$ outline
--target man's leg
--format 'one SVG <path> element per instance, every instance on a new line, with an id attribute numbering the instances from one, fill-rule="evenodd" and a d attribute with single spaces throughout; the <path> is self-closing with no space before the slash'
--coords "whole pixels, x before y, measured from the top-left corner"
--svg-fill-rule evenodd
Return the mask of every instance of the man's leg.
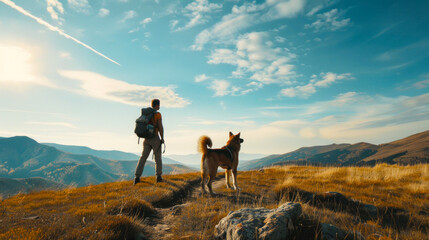
<path id="1" fill-rule="evenodd" d="M 162 172 L 162 147 L 161 142 L 159 138 L 155 138 L 157 139 L 154 142 L 154 146 L 153 146 L 155 158 L 155 167 L 157 178 L 157 182 L 162 181 L 162 176 L 161 178 Z"/>
<path id="2" fill-rule="evenodd" d="M 152 146 L 146 142 L 146 139 L 143 143 L 143 150 L 142 155 L 140 158 L 135 171 L 135 177 L 138 178 L 142 175 L 146 161 L 149 155 L 151 150 L 152 150 Z"/>

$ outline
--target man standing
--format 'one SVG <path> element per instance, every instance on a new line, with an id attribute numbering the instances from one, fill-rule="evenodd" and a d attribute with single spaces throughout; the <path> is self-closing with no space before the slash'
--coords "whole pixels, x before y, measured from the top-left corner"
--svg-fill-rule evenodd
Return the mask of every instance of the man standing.
<path id="1" fill-rule="evenodd" d="M 162 123 L 162 117 L 160 112 L 156 112 L 152 118 L 150 122 L 155 127 L 155 133 L 153 137 L 149 138 L 145 138 L 143 145 L 143 150 L 142 155 L 139 160 L 136 168 L 135 173 L 134 185 L 140 182 L 140 176 L 142 175 L 145 164 L 148 157 L 152 149 L 155 157 L 155 161 L 156 165 L 155 164 L 156 176 L 156 183 L 164 181 L 161 176 L 162 174 L 162 169 L 161 146 L 164 142 L 164 131 Z M 160 108 L 160 99 L 153 99 L 151 105 L 154 110 L 158 111 Z"/>

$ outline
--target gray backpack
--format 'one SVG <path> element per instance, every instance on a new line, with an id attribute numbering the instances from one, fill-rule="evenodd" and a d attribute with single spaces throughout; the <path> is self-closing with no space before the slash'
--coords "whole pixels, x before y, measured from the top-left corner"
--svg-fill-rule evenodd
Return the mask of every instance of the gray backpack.
<path id="1" fill-rule="evenodd" d="M 151 121 L 153 117 L 157 111 L 154 109 L 150 107 L 146 108 L 142 108 L 141 111 L 141 116 L 135 120 L 136 123 L 134 132 L 139 138 L 150 138 L 154 136 L 155 134 L 155 129 L 154 125 Z"/>

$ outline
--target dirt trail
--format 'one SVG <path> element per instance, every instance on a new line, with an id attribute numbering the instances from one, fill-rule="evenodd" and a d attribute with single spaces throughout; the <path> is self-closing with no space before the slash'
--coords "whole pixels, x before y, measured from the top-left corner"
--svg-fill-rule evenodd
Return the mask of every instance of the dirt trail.
<path id="1" fill-rule="evenodd" d="M 171 232 L 171 226 L 176 222 L 176 218 L 180 215 L 182 208 L 188 205 L 189 203 L 202 196 L 200 183 L 198 181 L 198 184 L 194 184 L 191 189 L 187 195 L 184 199 L 173 206 L 169 207 L 161 208 L 155 208 L 158 213 L 158 216 L 153 218 L 148 218 L 144 220 L 144 224 L 145 223 L 153 228 L 153 232 L 156 233 L 156 239 L 173 239 L 178 236 L 174 236 Z M 213 191 L 215 192 L 219 189 L 225 184 L 225 180 L 222 178 L 217 178 L 212 184 Z"/>

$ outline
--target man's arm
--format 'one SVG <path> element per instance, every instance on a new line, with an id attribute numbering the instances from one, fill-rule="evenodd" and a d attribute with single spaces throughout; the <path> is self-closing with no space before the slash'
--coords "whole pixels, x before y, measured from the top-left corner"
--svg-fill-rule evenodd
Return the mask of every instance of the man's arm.
<path id="1" fill-rule="evenodd" d="M 161 139 L 162 143 L 164 140 L 164 131 L 162 123 L 162 119 L 158 119 L 157 124 L 159 132 Z"/>

